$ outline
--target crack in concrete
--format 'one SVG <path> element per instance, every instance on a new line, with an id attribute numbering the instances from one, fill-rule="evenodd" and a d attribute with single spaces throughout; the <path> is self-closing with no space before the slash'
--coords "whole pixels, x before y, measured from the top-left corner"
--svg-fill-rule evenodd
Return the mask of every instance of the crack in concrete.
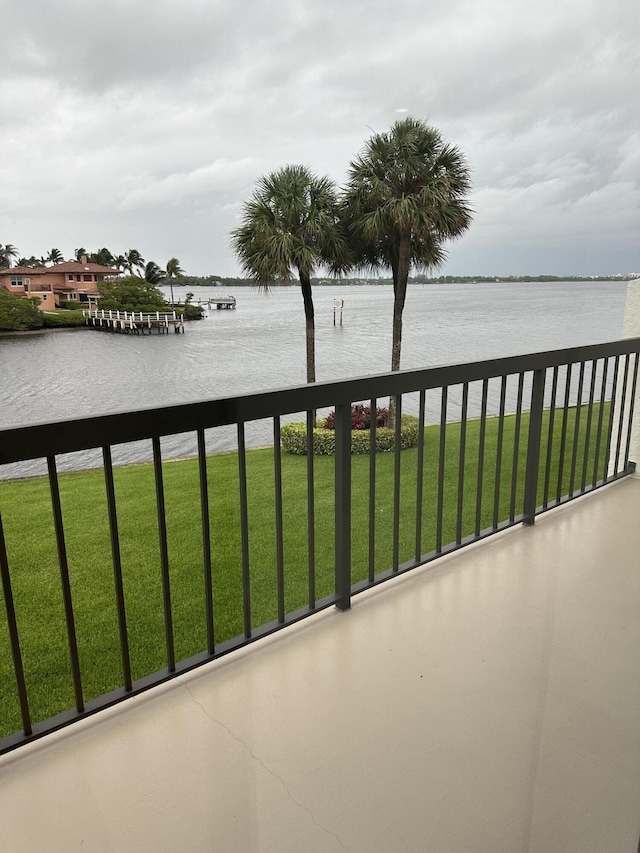
<path id="1" fill-rule="evenodd" d="M 237 735 L 227 726 L 208 712 L 199 700 L 195 698 L 189 686 L 183 683 L 194 704 L 199 707 L 205 716 L 225 730 L 235 740 L 242 745 L 249 754 L 261 767 L 281 784 L 289 799 L 308 814 L 313 824 L 336 839 L 341 846 L 347 853 L 351 853 L 337 834 L 318 822 L 309 808 L 293 796 L 283 778 L 270 768 L 254 753 L 250 746 Z"/>

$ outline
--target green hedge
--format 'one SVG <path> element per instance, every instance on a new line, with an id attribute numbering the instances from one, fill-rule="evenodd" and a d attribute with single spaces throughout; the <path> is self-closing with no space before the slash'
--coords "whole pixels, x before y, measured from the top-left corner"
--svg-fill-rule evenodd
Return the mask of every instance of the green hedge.
<path id="1" fill-rule="evenodd" d="M 42 312 L 43 322 L 44 328 L 53 327 L 74 327 L 86 325 L 86 319 L 83 314 L 82 310 L 64 310 L 56 313 Z"/>
<path id="2" fill-rule="evenodd" d="M 281 429 L 281 445 L 287 452 L 297 455 L 307 455 L 307 431 L 305 422 L 297 422 L 283 425 Z M 314 455 L 335 456 L 335 432 L 324 428 L 320 426 L 316 426 L 313 431 L 313 439 Z M 401 436 L 401 448 L 405 449 L 417 446 L 419 422 L 417 417 L 405 415 L 402 417 Z M 392 452 L 395 448 L 395 430 L 385 427 L 381 427 L 376 430 L 376 452 Z M 351 437 L 351 450 L 353 454 L 368 454 L 370 447 L 370 430 L 352 430 Z"/>

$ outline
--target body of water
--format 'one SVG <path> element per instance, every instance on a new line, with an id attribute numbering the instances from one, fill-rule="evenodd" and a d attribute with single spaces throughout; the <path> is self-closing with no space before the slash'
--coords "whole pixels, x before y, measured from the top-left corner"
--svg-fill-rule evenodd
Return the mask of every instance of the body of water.
<path id="1" fill-rule="evenodd" d="M 0 428 L 146 407 L 179 404 L 305 383 L 305 337 L 302 298 L 298 287 L 275 288 L 267 294 L 250 288 L 236 288 L 237 310 L 209 310 L 205 320 L 187 324 L 185 335 L 132 336 L 74 330 L 0 337 Z M 602 342 L 622 337 L 626 282 L 553 282 L 425 285 L 409 285 L 403 323 L 402 368 L 416 368 Z M 388 286 L 324 287 L 314 290 L 316 317 L 316 356 L 318 381 L 355 377 L 389 370 L 391 354 L 392 287 Z M 149 451 L 133 445 L 120 451 L 120 462 L 149 458 Z M 162 443 L 168 456 L 191 452 L 180 437 Z M 40 472 L 39 462 L 17 468 L 6 465 L 0 476 Z M 332 299 L 337 296 L 344 299 L 343 326 L 333 324 Z M 212 450 L 232 447 L 233 435 L 218 431 Z M 212 288 L 194 288 L 196 302 L 220 292 Z M 252 443 L 266 443 L 259 427 L 248 435 Z M 175 296 L 184 298 L 185 289 L 177 288 Z M 66 467 L 77 467 L 78 461 L 69 460 Z M 85 454 L 83 464 L 93 464 Z"/>

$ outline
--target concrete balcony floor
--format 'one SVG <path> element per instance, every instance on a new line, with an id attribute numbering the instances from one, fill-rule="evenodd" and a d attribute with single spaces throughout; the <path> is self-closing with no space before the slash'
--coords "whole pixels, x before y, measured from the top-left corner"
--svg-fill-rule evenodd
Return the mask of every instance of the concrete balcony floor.
<path id="1" fill-rule="evenodd" d="M 0 848 L 4 853 L 142 851 L 381 853 L 404 851 L 464 853 L 636 853 L 640 827 L 640 479 L 627 479 L 539 518 L 534 528 L 515 528 L 356 598 L 351 612 L 328 611 L 272 638 L 0 759 Z"/>

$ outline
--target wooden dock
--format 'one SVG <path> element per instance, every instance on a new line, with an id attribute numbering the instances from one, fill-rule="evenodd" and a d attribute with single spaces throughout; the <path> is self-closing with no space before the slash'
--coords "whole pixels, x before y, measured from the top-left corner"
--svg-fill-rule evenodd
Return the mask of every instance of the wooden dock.
<path id="1" fill-rule="evenodd" d="M 231 295 L 226 295 L 224 296 L 214 296 L 209 299 L 204 301 L 202 304 L 206 305 L 210 308 L 214 307 L 218 310 L 225 309 L 230 309 L 235 310 L 236 306 L 236 298 Z"/>
<path id="2" fill-rule="evenodd" d="M 84 311 L 86 325 L 93 329 L 129 334 L 143 334 L 147 332 L 151 334 L 155 330 L 158 334 L 168 333 L 171 328 L 177 333 L 184 332 L 184 321 L 182 315 L 177 315 L 175 311 L 169 312 L 135 312 L 96 310 L 98 311 Z"/>

